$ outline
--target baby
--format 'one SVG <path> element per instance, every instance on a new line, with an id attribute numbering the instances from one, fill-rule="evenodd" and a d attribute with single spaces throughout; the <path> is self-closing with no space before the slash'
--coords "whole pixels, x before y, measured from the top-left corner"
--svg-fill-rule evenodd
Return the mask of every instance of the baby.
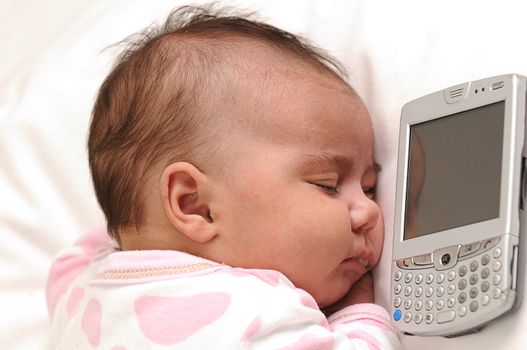
<path id="1" fill-rule="evenodd" d="M 107 219 L 107 230 L 117 244 L 104 232 L 93 232 L 80 239 L 73 248 L 64 251 L 51 268 L 47 293 L 56 347 L 60 349 L 238 349 L 388 349 L 400 347 L 388 313 L 374 302 L 370 270 L 378 263 L 383 243 L 383 219 L 374 194 L 379 167 L 373 159 L 373 134 L 369 115 L 359 97 L 344 79 L 339 63 L 291 33 L 242 17 L 226 16 L 203 9 L 186 7 L 174 11 L 161 28 L 147 32 L 123 53 L 101 87 L 95 104 L 89 137 L 89 161 L 97 197 Z"/>

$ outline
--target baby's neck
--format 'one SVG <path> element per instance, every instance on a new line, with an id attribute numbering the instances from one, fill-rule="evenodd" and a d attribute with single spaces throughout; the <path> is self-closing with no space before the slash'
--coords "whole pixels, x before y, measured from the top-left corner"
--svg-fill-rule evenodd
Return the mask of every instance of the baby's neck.
<path id="1" fill-rule="evenodd" d="M 149 227 L 143 226 L 138 228 L 132 227 L 125 229 L 119 231 L 119 246 L 122 251 L 135 250 L 175 250 L 187 252 L 194 250 L 193 243 L 185 236 L 174 230 L 168 230 L 161 227 Z"/>

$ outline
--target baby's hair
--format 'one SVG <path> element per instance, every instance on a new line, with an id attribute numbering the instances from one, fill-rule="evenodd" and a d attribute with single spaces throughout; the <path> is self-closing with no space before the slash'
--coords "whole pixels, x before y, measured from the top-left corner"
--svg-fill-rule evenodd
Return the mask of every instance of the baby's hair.
<path id="1" fill-rule="evenodd" d="M 221 73 L 217 68 L 228 59 L 230 49 L 237 46 L 240 39 L 247 39 L 270 47 L 311 67 L 339 78 L 346 77 L 345 71 L 337 61 L 304 39 L 270 25 L 251 19 L 254 15 L 232 15 L 232 9 L 216 10 L 214 4 L 207 7 L 185 6 L 172 11 L 162 26 L 151 27 L 122 41 L 126 46 L 100 88 L 93 109 L 88 141 L 89 163 L 94 186 L 98 201 L 106 217 L 108 232 L 119 241 L 119 231 L 130 226 L 138 227 L 144 223 L 145 217 L 144 203 L 148 190 L 148 182 L 167 165 L 176 161 L 188 161 L 203 171 L 209 169 L 217 159 L 218 147 L 213 144 L 216 134 L 218 121 L 209 113 L 205 113 L 202 107 L 212 92 L 211 83 L 217 81 Z"/>

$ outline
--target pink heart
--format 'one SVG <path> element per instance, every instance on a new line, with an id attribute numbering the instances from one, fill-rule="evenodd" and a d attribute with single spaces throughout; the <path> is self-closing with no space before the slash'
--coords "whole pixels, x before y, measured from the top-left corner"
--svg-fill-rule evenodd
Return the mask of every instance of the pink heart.
<path id="1" fill-rule="evenodd" d="M 178 297 L 141 296 L 136 300 L 135 309 L 140 328 L 146 337 L 157 344 L 164 345 L 172 345 L 181 342 L 201 329 L 219 319 L 227 310 L 231 302 L 231 297 L 228 293 L 214 292 Z"/>

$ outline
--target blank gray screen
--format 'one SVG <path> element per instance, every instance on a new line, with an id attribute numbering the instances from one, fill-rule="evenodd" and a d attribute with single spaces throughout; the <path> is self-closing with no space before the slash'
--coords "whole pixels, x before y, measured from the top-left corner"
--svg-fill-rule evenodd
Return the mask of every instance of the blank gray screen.
<path id="1" fill-rule="evenodd" d="M 505 101 L 496 103 L 411 126 L 410 133 L 410 158 L 409 156 L 406 202 L 405 240 L 499 217 L 501 175 Z"/>

